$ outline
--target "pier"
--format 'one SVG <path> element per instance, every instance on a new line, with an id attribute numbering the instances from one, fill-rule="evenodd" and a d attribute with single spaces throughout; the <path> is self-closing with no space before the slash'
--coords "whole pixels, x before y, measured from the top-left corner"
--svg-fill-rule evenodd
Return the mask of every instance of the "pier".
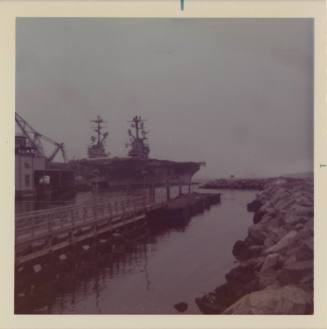
<path id="1" fill-rule="evenodd" d="M 16 268 L 22 265 L 71 247 L 84 241 L 97 239 L 101 236 L 108 234 L 112 237 L 115 233 L 123 231 L 130 227 L 136 227 L 145 221 L 152 225 L 158 222 L 175 222 L 200 212 L 212 205 L 220 202 L 220 194 L 211 194 L 189 193 L 167 201 L 155 201 L 152 195 L 124 196 L 109 199 L 99 198 L 81 204 L 44 210 L 33 211 L 16 215 L 15 247 L 16 259 Z"/>

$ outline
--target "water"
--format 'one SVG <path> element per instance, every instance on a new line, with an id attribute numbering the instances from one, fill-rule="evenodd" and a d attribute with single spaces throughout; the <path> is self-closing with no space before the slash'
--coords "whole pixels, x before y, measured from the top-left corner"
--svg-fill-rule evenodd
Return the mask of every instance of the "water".
<path id="1" fill-rule="evenodd" d="M 255 191 L 232 191 L 222 190 L 222 204 L 214 206 L 209 210 L 200 215 L 195 216 L 183 227 L 176 229 L 170 228 L 160 232 L 153 233 L 143 242 L 138 243 L 133 249 L 101 268 L 94 271 L 85 277 L 76 279 L 62 291 L 58 290 L 48 307 L 47 312 L 52 313 L 79 314 L 175 314 L 174 304 L 178 302 L 185 302 L 189 304 L 186 314 L 196 314 L 200 313 L 194 301 L 196 297 L 212 290 L 225 281 L 225 275 L 234 265 L 234 259 L 232 255 L 232 247 L 236 240 L 243 239 L 252 220 L 252 215 L 246 211 L 246 204 L 254 199 Z"/>

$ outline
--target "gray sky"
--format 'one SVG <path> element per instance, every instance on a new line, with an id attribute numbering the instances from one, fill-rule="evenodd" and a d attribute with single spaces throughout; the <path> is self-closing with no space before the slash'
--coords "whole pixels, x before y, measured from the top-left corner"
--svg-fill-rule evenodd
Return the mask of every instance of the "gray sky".
<path id="1" fill-rule="evenodd" d="M 151 151 L 150 156 L 158 159 L 205 161 L 207 165 L 199 176 L 209 177 L 240 176 L 264 176 L 311 171 L 313 162 L 313 24 L 309 19 L 103 19 L 17 18 L 16 109 L 34 128 L 57 141 L 64 142 L 69 157 L 85 157 L 91 134 L 89 121 L 99 115 L 108 121 L 109 137 L 107 148 L 113 156 L 124 156 L 128 153 L 124 145 L 127 141 L 128 120 L 135 115 L 146 117 Z"/>

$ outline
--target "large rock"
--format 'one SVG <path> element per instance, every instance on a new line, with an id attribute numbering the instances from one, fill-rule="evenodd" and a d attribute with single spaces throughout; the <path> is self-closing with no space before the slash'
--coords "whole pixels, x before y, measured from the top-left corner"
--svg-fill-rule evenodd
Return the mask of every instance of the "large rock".
<path id="1" fill-rule="evenodd" d="M 239 240 L 234 244 L 232 252 L 235 258 L 241 261 L 250 258 L 251 255 L 248 246 L 249 248 L 249 244 L 246 242 Z"/>
<path id="2" fill-rule="evenodd" d="M 270 254 L 266 257 L 262 267 L 259 273 L 259 282 L 260 288 L 263 288 L 269 286 L 273 284 L 278 284 L 278 283 L 277 279 L 279 274 L 279 270 L 282 264 L 282 260 L 281 256 L 277 253 L 273 254 Z"/>
<path id="3" fill-rule="evenodd" d="M 248 281 L 238 282 L 239 281 L 228 282 L 220 286 L 215 289 L 215 304 L 220 313 L 243 296 L 251 292 L 255 291 L 259 289 L 259 282 L 257 278 Z"/>
<path id="4" fill-rule="evenodd" d="M 214 292 L 205 295 L 199 298 L 196 298 L 195 301 L 200 310 L 204 314 L 220 314 L 229 306 L 235 302 L 244 295 L 249 293 L 258 289 L 258 283 L 256 279 L 251 281 L 245 284 L 240 282 L 227 282 L 216 288 Z"/>
<path id="5" fill-rule="evenodd" d="M 273 288 L 269 288 L 251 293 L 246 295 L 226 309 L 222 314 L 298 314 L 296 315 L 305 314 L 312 314 L 312 296 L 300 288 L 292 286 L 283 286 L 285 287 Z"/>
<path id="6" fill-rule="evenodd" d="M 257 211 L 254 215 L 253 219 L 253 223 L 256 224 L 260 222 L 265 214 L 267 213 L 264 211 L 258 210 L 260 211 Z"/>
<path id="7" fill-rule="evenodd" d="M 313 217 L 313 208 L 312 206 L 294 205 L 293 205 L 290 210 L 290 211 L 296 215 L 304 218 L 308 218 L 308 219 Z"/>
<path id="8" fill-rule="evenodd" d="M 174 307 L 179 313 L 183 313 L 187 310 L 188 306 L 188 304 L 184 302 L 180 302 L 176 304 L 175 303 Z"/>
<path id="9" fill-rule="evenodd" d="M 288 232 L 283 238 L 274 245 L 265 250 L 264 253 L 266 254 L 279 252 L 288 247 L 295 241 L 298 235 L 298 232 L 294 230 L 293 230 L 289 232 Z"/>
<path id="10" fill-rule="evenodd" d="M 287 228 L 288 227 L 290 228 L 297 225 L 299 223 L 304 223 L 306 220 L 306 218 L 295 213 L 290 212 L 285 218 L 285 223 Z"/>
<path id="11" fill-rule="evenodd" d="M 251 245 L 251 247 L 250 245 L 248 249 L 249 251 L 251 259 L 253 257 L 258 257 L 260 256 L 262 251 L 264 247 L 261 245 Z"/>
<path id="12" fill-rule="evenodd" d="M 290 284 L 290 283 L 294 284 L 298 283 L 301 279 L 307 275 L 312 275 L 313 273 L 313 261 L 311 260 L 298 261 L 294 260 L 285 264 L 284 265 L 280 272 L 278 276 L 278 280 L 282 286 L 283 285 Z"/>
<path id="13" fill-rule="evenodd" d="M 236 283 L 245 283 L 255 279 L 255 272 L 252 266 L 239 266 L 234 268 L 225 275 L 226 280 L 227 282 Z"/>
<path id="14" fill-rule="evenodd" d="M 288 233 L 286 229 L 282 227 L 276 227 L 278 228 L 273 227 L 269 229 L 268 236 L 271 237 L 271 238 L 275 243 L 282 239 L 287 233 Z"/>
<path id="15" fill-rule="evenodd" d="M 310 237 L 305 240 L 293 251 L 296 258 L 296 260 L 312 260 L 313 258 L 313 239 L 314 238 Z"/>
<path id="16" fill-rule="evenodd" d="M 256 199 L 255 200 L 247 204 L 247 210 L 250 212 L 255 212 L 262 206 L 262 202 L 260 200 Z"/>
<path id="17" fill-rule="evenodd" d="M 265 227 L 259 223 L 257 224 L 251 225 L 248 230 L 248 235 L 251 240 L 253 240 L 254 243 L 259 244 L 263 244 L 267 234 L 265 231 Z"/>
<path id="18" fill-rule="evenodd" d="M 262 273 L 263 272 L 269 271 L 269 270 L 278 268 L 280 266 L 281 262 L 281 258 L 279 254 L 277 253 L 273 253 L 275 254 L 270 254 L 266 257 L 260 272 Z"/>
<path id="19" fill-rule="evenodd" d="M 276 270 L 272 269 L 272 270 L 264 272 L 259 274 L 259 285 L 260 289 L 262 289 L 273 286 L 280 286 L 279 282 L 278 281 L 278 276 L 280 272 L 280 270 Z"/>
<path id="20" fill-rule="evenodd" d="M 253 271 L 257 271 L 260 270 L 264 262 L 266 257 L 262 256 L 261 256 L 254 258 L 250 258 L 250 259 L 243 262 L 238 265 L 241 267 L 250 267 Z"/>

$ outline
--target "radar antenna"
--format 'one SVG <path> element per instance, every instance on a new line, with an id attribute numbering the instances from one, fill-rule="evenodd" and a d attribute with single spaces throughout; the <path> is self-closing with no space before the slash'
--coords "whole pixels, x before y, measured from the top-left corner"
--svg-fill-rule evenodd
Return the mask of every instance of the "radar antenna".
<path id="1" fill-rule="evenodd" d="M 131 147 L 128 153 L 129 156 L 133 158 L 148 159 L 150 151 L 147 135 L 150 132 L 145 130 L 144 125 L 145 120 L 140 116 L 134 116 L 132 120 L 130 121 L 131 125 L 131 129 L 128 129 L 129 141 L 126 145 L 126 147 Z"/>
<path id="2" fill-rule="evenodd" d="M 91 143 L 88 148 L 88 157 L 91 158 L 96 158 L 107 157 L 110 153 L 106 153 L 105 146 L 105 142 L 108 136 L 108 132 L 102 132 L 104 128 L 106 128 L 104 125 L 106 122 L 98 115 L 96 119 L 91 121 L 92 126 L 92 130 L 96 133 L 96 136 L 91 136 Z"/>

